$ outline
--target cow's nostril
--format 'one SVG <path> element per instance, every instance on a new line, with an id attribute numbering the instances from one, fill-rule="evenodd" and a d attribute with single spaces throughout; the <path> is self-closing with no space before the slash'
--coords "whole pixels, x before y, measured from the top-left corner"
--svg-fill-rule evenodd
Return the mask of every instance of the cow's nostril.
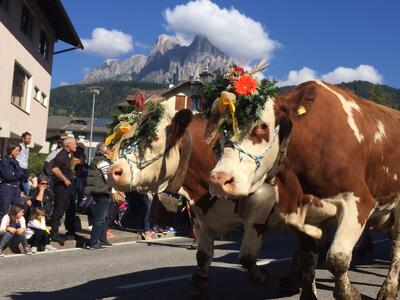
<path id="1" fill-rule="evenodd" d="M 120 167 L 119 169 L 115 169 L 113 172 L 114 175 L 117 176 L 122 176 L 123 172 L 123 171 Z"/>
<path id="2" fill-rule="evenodd" d="M 233 183 L 234 181 L 234 177 L 229 178 L 231 179 L 225 181 L 224 184 L 224 185 L 228 185 Z"/>

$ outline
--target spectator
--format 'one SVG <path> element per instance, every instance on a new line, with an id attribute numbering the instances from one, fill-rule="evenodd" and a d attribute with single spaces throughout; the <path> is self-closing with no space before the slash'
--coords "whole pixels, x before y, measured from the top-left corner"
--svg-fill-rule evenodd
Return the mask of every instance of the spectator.
<path id="1" fill-rule="evenodd" d="M 29 204 L 31 210 L 38 207 L 43 208 L 46 216 L 50 216 L 53 210 L 54 204 L 54 194 L 49 187 L 49 178 L 45 175 L 39 175 L 37 178 L 38 184 L 36 188 L 32 189 L 29 194 L 30 197 L 30 201 L 28 201 L 28 206 Z"/>
<path id="2" fill-rule="evenodd" d="M 20 143 L 21 149 L 19 154 L 16 158 L 19 164 L 23 174 L 23 176 L 20 180 L 23 193 L 24 192 L 26 196 L 27 195 L 30 189 L 30 184 L 28 179 L 29 177 L 28 169 L 29 151 L 28 145 L 31 143 L 32 137 L 31 133 L 25 131 L 22 135 L 22 142 Z"/>
<path id="3" fill-rule="evenodd" d="M 142 235 L 145 240 L 152 240 L 153 238 L 153 232 L 150 227 L 149 215 L 150 215 L 151 202 L 148 196 L 148 195 L 143 193 L 140 197 L 141 197 L 143 202 L 144 202 L 145 210 L 143 221 L 143 230 Z"/>
<path id="4" fill-rule="evenodd" d="M 8 213 L 9 208 L 11 204 L 21 204 L 21 191 L 19 185 L 19 183 L 23 175 L 22 171 L 16 158 L 20 152 L 21 146 L 18 144 L 11 144 L 7 149 L 7 154 L 0 162 L 0 219 Z"/>
<path id="5" fill-rule="evenodd" d="M 25 254 L 30 255 L 32 254 L 30 247 L 28 244 L 25 236 L 26 226 L 25 220 L 23 216 L 24 212 L 24 206 L 16 204 L 18 205 L 12 205 L 9 213 L 4 216 L 1 221 L 0 229 L 0 233 L 4 233 L 0 241 L 0 256 L 4 256 L 4 250 L 11 242 L 17 245 L 20 243 L 23 245 Z"/>
<path id="6" fill-rule="evenodd" d="M 103 143 L 99 143 L 96 148 L 96 154 L 90 165 L 84 189 L 84 195 L 88 196 L 89 194 L 93 197 L 95 202 L 94 221 L 90 239 L 87 245 L 87 249 L 101 249 L 105 247 L 110 247 L 113 245 L 108 242 L 106 233 L 107 229 L 107 218 L 111 200 L 111 189 L 106 185 L 107 177 L 107 171 L 111 163 L 107 156 L 111 152 Z"/>
<path id="7" fill-rule="evenodd" d="M 66 134 L 61 134 L 57 142 L 56 148 L 46 157 L 43 168 L 43 173 L 48 176 L 52 176 L 53 175 L 51 170 L 52 168 L 52 162 L 57 155 L 63 148 L 63 141 L 69 136 Z"/>
<path id="8" fill-rule="evenodd" d="M 46 227 L 45 212 L 44 208 L 40 207 L 36 207 L 31 210 L 30 220 L 29 220 L 25 236 L 28 240 L 28 242 L 32 247 L 32 253 L 36 253 L 38 251 L 43 251 L 45 250 L 50 251 L 54 251 L 58 249 L 50 245 L 50 227 Z"/>
<path id="9" fill-rule="evenodd" d="M 71 183 L 72 185 L 73 176 L 71 168 L 71 154 L 76 151 L 76 142 L 74 138 L 68 137 L 63 142 L 64 147 L 56 156 L 53 163 L 52 170 L 54 177 L 53 191 L 55 195 L 54 207 L 51 218 L 51 240 L 58 241 L 61 245 L 64 243 L 64 239 L 59 234 L 60 220 L 66 212 L 65 223 L 67 231 L 67 238 L 71 237 L 75 237 L 75 204 L 73 201 L 72 188 Z"/>

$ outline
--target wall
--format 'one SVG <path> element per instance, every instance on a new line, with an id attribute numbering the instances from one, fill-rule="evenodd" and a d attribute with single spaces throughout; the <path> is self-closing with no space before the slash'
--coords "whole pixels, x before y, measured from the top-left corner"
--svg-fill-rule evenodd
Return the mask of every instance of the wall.
<path id="1" fill-rule="evenodd" d="M 0 48 L 0 121 L 0 137 L 5 138 L 17 138 L 25 131 L 31 132 L 33 141 L 36 147 L 43 147 L 45 143 L 46 132 L 48 113 L 48 103 L 50 95 L 51 79 L 52 57 L 47 60 L 41 56 L 38 50 L 40 38 L 40 30 L 44 29 L 50 39 L 50 52 L 51 54 L 54 46 L 54 33 L 51 27 L 47 22 L 40 10 L 31 2 L 20 0 L 12 0 L 8 2 L 8 10 L 6 11 L 0 8 L 0 39 L 1 43 Z M 11 103 L 12 84 L 13 78 L 15 61 L 31 76 L 28 83 L 28 88 L 26 96 L 26 103 L 25 110 L 19 108 Z M 32 39 L 29 39 L 20 29 L 21 15 L 23 3 L 27 4 L 34 15 L 34 22 Z M 36 87 L 48 97 L 43 105 L 33 98 L 33 88 Z"/>

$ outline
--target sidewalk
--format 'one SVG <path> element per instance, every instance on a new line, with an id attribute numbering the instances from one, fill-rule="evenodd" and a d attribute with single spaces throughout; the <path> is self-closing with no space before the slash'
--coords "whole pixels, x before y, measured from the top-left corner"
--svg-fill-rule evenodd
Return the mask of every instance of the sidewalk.
<path id="1" fill-rule="evenodd" d="M 59 245 L 59 243 L 55 242 L 51 242 L 51 245 L 59 249 L 78 248 L 83 247 L 85 243 L 90 237 L 90 233 L 87 215 L 77 214 L 76 218 L 77 234 L 78 238 L 74 240 L 65 240 L 64 246 Z M 112 228 L 108 231 L 113 235 L 109 239 L 109 243 L 116 243 L 136 241 L 142 239 L 142 235 L 139 233 L 133 230 L 125 228 Z M 20 246 L 19 249 L 13 249 L 13 252 L 9 247 L 3 252 L 7 255 L 11 254 L 22 253 L 22 246 Z M 173 233 L 169 232 L 162 234 L 157 234 L 157 239 L 168 237 L 173 237 L 177 235 Z M 65 234 L 64 220 L 61 221 L 60 232 L 61 234 Z"/>

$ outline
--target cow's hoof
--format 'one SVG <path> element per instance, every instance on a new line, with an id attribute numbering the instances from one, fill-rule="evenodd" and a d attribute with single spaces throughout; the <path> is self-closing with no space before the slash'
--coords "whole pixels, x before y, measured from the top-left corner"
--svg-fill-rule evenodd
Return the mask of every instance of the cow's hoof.
<path id="1" fill-rule="evenodd" d="M 187 298 L 190 300 L 208 300 L 208 292 L 203 290 L 197 290 L 193 289 L 189 297 Z"/>
<path id="2" fill-rule="evenodd" d="M 352 285 L 350 285 L 348 289 L 344 291 L 342 290 L 337 290 L 335 287 L 333 294 L 334 298 L 337 300 L 361 300 L 362 298 L 360 292 Z"/>
<path id="3" fill-rule="evenodd" d="M 255 283 L 259 285 L 264 285 L 268 282 L 269 276 L 268 272 L 265 270 L 260 269 L 254 276 L 250 275 L 250 280 Z"/>
<path id="4" fill-rule="evenodd" d="M 300 300 L 318 300 L 317 296 L 316 296 L 312 290 L 313 289 L 307 290 L 303 289 L 300 296 Z"/>
<path id="5" fill-rule="evenodd" d="M 393 285 L 384 284 L 380 290 L 377 297 L 377 300 L 395 300 L 397 297 L 397 293 L 398 289 Z"/>
<path id="6" fill-rule="evenodd" d="M 279 284 L 279 288 L 280 292 L 290 295 L 298 294 L 300 291 L 299 285 L 299 281 L 294 278 L 291 276 L 287 276 L 280 278 Z"/>
<path id="7" fill-rule="evenodd" d="M 208 276 L 201 275 L 197 273 L 194 273 L 192 277 L 192 289 L 191 293 L 189 297 L 190 300 L 207 300 L 208 298 Z"/>

